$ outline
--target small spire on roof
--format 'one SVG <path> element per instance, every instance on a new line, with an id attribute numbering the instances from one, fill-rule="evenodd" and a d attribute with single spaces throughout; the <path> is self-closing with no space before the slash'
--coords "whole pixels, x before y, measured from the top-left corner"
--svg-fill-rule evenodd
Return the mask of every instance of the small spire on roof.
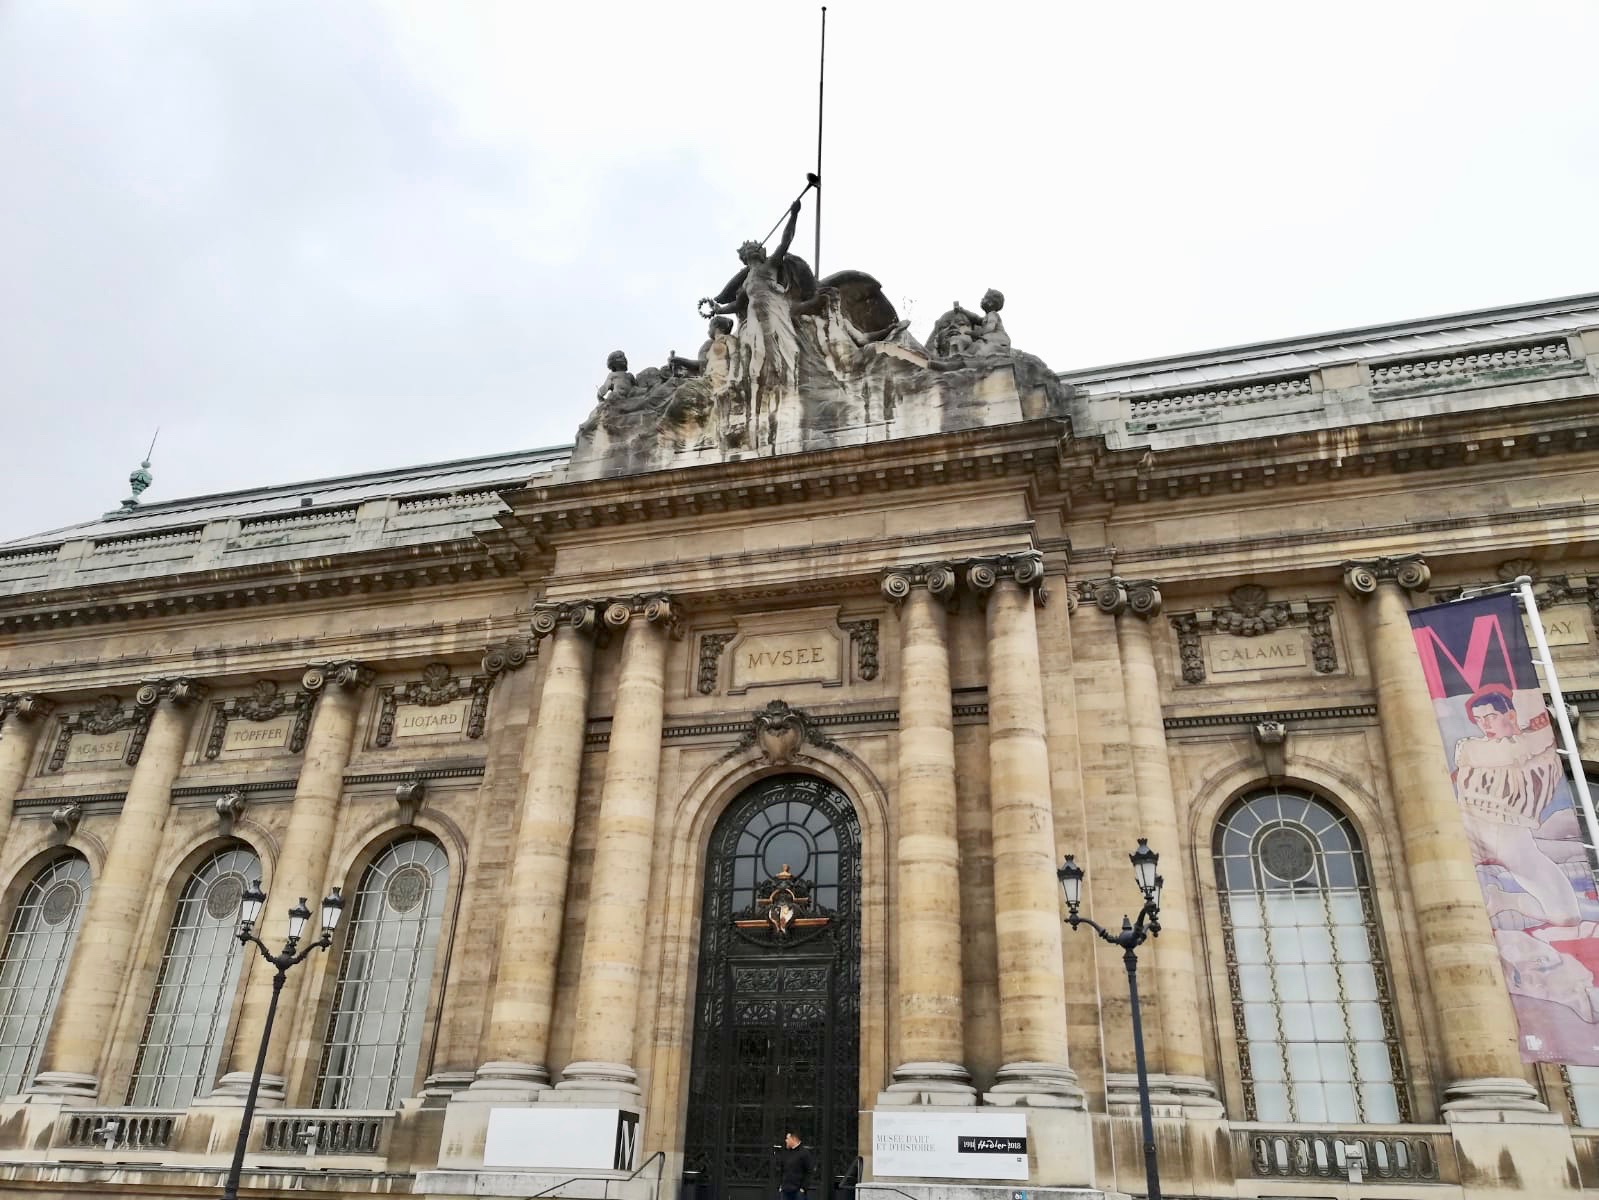
<path id="1" fill-rule="evenodd" d="M 122 509 L 130 511 L 138 507 L 140 495 L 153 483 L 153 476 L 150 470 L 153 448 L 160 433 L 158 427 L 140 466 L 128 476 L 132 494 L 122 501 Z"/>

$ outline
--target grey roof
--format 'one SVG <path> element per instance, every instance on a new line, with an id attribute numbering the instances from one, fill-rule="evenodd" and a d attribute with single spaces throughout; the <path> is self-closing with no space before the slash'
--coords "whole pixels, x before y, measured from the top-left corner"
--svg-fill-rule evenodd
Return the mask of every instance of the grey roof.
<path id="1" fill-rule="evenodd" d="M 0 551 L 81 539 L 119 539 L 228 519 L 246 519 L 270 514 L 343 508 L 374 499 L 407 499 L 492 492 L 553 471 L 568 460 L 571 447 L 555 447 L 392 469 L 140 505 L 132 511 L 107 514 L 101 518 L 1 543 Z"/>
<path id="2" fill-rule="evenodd" d="M 1331 332 L 1173 356 L 1061 372 L 1061 377 L 1082 393 L 1092 396 L 1112 393 L 1179 390 L 1230 379 L 1302 372 L 1334 364 L 1418 355 L 1463 346 L 1529 339 L 1599 326 L 1599 293 Z"/>

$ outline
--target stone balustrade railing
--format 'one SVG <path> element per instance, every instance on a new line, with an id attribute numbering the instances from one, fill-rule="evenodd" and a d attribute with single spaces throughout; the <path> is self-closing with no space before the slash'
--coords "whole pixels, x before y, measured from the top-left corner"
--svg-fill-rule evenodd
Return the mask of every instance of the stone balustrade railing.
<path id="1" fill-rule="evenodd" d="M 258 1148 L 259 1153 L 343 1156 L 381 1156 L 385 1153 L 389 1132 L 394 1120 L 393 1113 L 364 1113 L 308 1110 L 296 1111 L 279 1110 L 261 1120 Z"/>
<path id="2" fill-rule="evenodd" d="M 1234 1160 L 1240 1172 L 1256 1178 L 1352 1181 L 1352 1167 L 1367 1182 L 1401 1181 L 1413 1184 L 1448 1184 L 1456 1181 L 1452 1143 L 1447 1128 L 1390 1127 L 1328 1128 L 1271 1128 L 1234 1125 Z"/>
<path id="3" fill-rule="evenodd" d="M 171 1148 L 179 1136 L 185 1115 L 183 1110 L 97 1108 L 72 1110 L 63 1113 L 57 1121 L 51 1143 L 53 1149 L 119 1151 L 157 1151 Z"/>

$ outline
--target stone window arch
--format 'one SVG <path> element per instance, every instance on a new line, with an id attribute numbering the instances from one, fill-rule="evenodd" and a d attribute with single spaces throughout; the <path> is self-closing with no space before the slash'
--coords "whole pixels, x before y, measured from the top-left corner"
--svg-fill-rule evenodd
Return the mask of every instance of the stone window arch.
<path id="1" fill-rule="evenodd" d="M 18 900 L 0 955 L 0 1094 L 16 1094 L 33 1078 L 64 979 L 91 887 L 91 875 L 87 862 L 76 854 L 59 857 L 43 866 L 27 884 Z"/>
<path id="2" fill-rule="evenodd" d="M 1412 1119 L 1392 1001 L 1392 990 L 1365 853 L 1353 824 L 1326 799 L 1302 789 L 1266 788 L 1243 795 L 1225 811 L 1216 828 L 1213 854 L 1247 1121 L 1395 1123 Z"/>
<path id="3" fill-rule="evenodd" d="M 363 872 L 343 937 L 335 994 L 326 1030 L 316 1087 L 316 1107 L 338 1109 L 386 1109 L 409 1095 L 416 1074 L 430 983 L 433 974 L 448 886 L 448 860 L 442 847 L 433 837 L 412 834 L 389 844 Z"/>
<path id="4" fill-rule="evenodd" d="M 127 1104 L 150 1107 L 182 1107 L 211 1089 L 215 1079 L 243 957 L 237 936 L 240 900 L 245 888 L 261 876 L 259 857 L 247 845 L 237 844 L 217 849 L 190 874 L 177 900 L 163 951 L 158 978 L 144 1024 Z"/>

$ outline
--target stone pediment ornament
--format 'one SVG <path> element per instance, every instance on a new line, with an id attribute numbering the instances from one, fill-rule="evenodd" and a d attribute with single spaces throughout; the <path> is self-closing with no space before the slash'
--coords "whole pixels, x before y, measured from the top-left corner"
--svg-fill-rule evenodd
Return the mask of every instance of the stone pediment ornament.
<path id="1" fill-rule="evenodd" d="M 76 831 L 83 814 L 83 805 L 75 799 L 53 809 L 50 818 L 53 826 L 60 836 L 69 837 Z"/>
<path id="2" fill-rule="evenodd" d="M 230 832 L 246 807 L 246 797 L 241 790 L 234 788 L 224 792 L 215 799 L 213 806 L 224 832 Z"/>
<path id="3" fill-rule="evenodd" d="M 733 918 L 734 927 L 745 939 L 764 944 L 792 944 L 814 935 L 830 924 L 832 915 L 815 902 L 811 883 L 793 876 L 788 865 L 784 864 L 778 873 L 756 887 L 754 905 Z"/>
<path id="4" fill-rule="evenodd" d="M 775 765 L 790 763 L 805 744 L 827 749 L 837 749 L 837 745 L 817 730 L 811 718 L 801 710 L 793 708 L 781 700 L 773 700 L 753 714 L 750 727 L 732 753 L 738 753 L 753 746 L 758 748 L 764 760 Z"/>
<path id="5" fill-rule="evenodd" d="M 1309 631 L 1311 665 L 1317 674 L 1329 674 L 1338 671 L 1338 658 L 1333 632 L 1334 605 L 1330 602 L 1272 601 L 1265 587 L 1247 583 L 1231 590 L 1227 606 L 1174 614 L 1170 618 L 1177 637 L 1183 680 L 1190 685 L 1204 683 L 1207 677 L 1202 638 L 1207 635 L 1217 634 L 1254 639 L 1288 627 L 1303 626 Z"/>

